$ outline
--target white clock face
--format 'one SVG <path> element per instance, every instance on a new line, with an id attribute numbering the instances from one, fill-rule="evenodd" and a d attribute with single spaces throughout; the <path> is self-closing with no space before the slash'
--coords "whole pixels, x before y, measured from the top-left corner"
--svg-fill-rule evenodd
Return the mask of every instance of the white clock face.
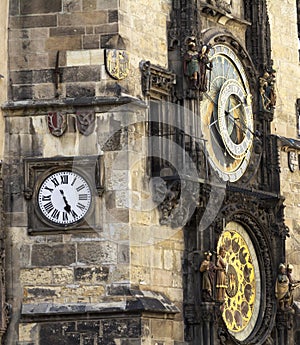
<path id="1" fill-rule="evenodd" d="M 78 222 L 83 219 L 88 212 L 91 206 L 92 196 L 91 189 L 87 181 L 82 176 L 75 172 L 69 171 L 61 171 L 52 174 L 45 179 L 38 190 L 37 200 L 39 208 L 43 216 L 49 221 L 58 225 L 70 225 Z"/>
<path id="2" fill-rule="evenodd" d="M 254 129 L 250 89 L 246 74 L 242 64 L 231 48 L 221 44 L 214 45 L 208 54 L 213 66 L 209 76 L 208 90 L 204 95 L 201 104 L 201 116 L 203 125 L 202 129 L 203 135 L 207 142 L 208 158 L 212 167 L 224 181 L 234 182 L 240 179 L 244 173 L 249 163 L 251 155 Z"/>

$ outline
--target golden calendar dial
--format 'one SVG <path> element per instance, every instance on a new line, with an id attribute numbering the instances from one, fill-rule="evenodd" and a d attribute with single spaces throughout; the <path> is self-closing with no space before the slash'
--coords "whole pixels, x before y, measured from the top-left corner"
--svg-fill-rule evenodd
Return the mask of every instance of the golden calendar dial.
<path id="1" fill-rule="evenodd" d="M 226 254 L 225 259 L 227 266 L 226 276 L 227 278 L 227 286 L 226 290 L 222 316 L 229 332 L 237 339 L 241 341 L 246 339 L 251 333 L 256 323 L 259 313 L 261 294 L 261 280 L 259 266 L 256 253 L 254 247 L 250 238 L 244 227 L 238 223 L 234 222 L 228 223 L 221 236 L 218 243 L 218 247 L 225 246 Z"/>

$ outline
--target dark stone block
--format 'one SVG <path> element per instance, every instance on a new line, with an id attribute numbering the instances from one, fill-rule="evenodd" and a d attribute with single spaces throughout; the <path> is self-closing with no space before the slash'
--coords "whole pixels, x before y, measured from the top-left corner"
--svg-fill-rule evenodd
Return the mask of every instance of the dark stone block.
<path id="1" fill-rule="evenodd" d="M 28 288 L 27 290 L 29 294 L 33 295 L 36 298 L 46 298 L 56 296 L 56 291 L 54 290 L 43 288 Z"/>
<path id="2" fill-rule="evenodd" d="M 53 83 L 54 81 L 54 71 L 51 69 L 45 69 L 41 70 L 37 70 L 33 71 L 33 82 L 34 84 L 43 83 Z"/>
<path id="3" fill-rule="evenodd" d="M 113 11 L 109 11 L 108 15 L 108 19 L 109 23 L 116 22 L 118 21 L 118 11 L 116 10 L 111 10 Z"/>
<path id="4" fill-rule="evenodd" d="M 94 264 L 98 264 L 100 265 L 104 263 L 112 263 L 112 262 L 116 263 L 117 254 L 116 253 L 117 248 L 115 243 L 111 242 L 92 242 L 88 243 L 78 243 L 77 248 L 78 261 L 84 263 L 92 265 Z"/>
<path id="5" fill-rule="evenodd" d="M 22 85 L 24 86 L 13 86 L 13 100 L 16 101 L 30 99 L 32 99 L 33 93 L 32 86 L 26 86 Z"/>
<path id="6" fill-rule="evenodd" d="M 66 36 L 81 35 L 85 34 L 85 31 L 84 27 L 77 27 L 71 26 L 73 27 L 60 27 L 50 28 L 50 37 L 57 36 Z"/>
<path id="7" fill-rule="evenodd" d="M 30 246 L 28 245 L 23 245 L 20 249 L 20 267 L 29 267 L 30 265 Z"/>
<path id="8" fill-rule="evenodd" d="M 83 48 L 86 49 L 98 49 L 100 46 L 100 39 L 99 35 L 88 35 L 83 37 Z"/>
<path id="9" fill-rule="evenodd" d="M 82 82 L 95 81 L 99 81 L 100 79 L 100 75 L 101 71 L 100 67 L 96 66 L 82 66 L 78 67 L 74 67 L 64 68 L 63 72 L 62 81 L 63 82 Z"/>
<path id="10" fill-rule="evenodd" d="M 56 15 L 41 15 L 39 16 L 18 17 L 12 17 L 11 21 L 10 22 L 10 27 L 13 29 L 38 28 L 36 27 L 52 27 L 57 25 L 57 19 Z"/>
<path id="11" fill-rule="evenodd" d="M 20 10 L 21 14 L 25 15 L 28 14 L 33 14 L 50 13 L 61 12 L 62 8 L 62 1 L 60 0 L 53 0 L 49 1 L 41 0 L 29 0 L 31 1 L 25 0 L 20 0 Z"/>
<path id="12" fill-rule="evenodd" d="M 116 343 L 112 340 L 106 338 L 100 337 L 97 340 L 96 345 L 116 345 Z"/>
<path id="13" fill-rule="evenodd" d="M 32 74 L 34 73 L 31 71 L 19 71 L 17 72 L 11 72 L 11 79 L 13 84 L 32 84 L 33 80 Z"/>
<path id="14" fill-rule="evenodd" d="M 115 49 L 118 48 L 113 45 L 115 44 L 111 44 L 109 41 L 116 35 L 102 35 L 101 38 L 101 48 L 108 48 Z"/>
<path id="15" fill-rule="evenodd" d="M 141 322 L 139 318 L 132 318 L 128 319 L 124 318 L 125 319 L 115 319 L 101 320 L 101 326 L 103 333 L 103 337 L 110 339 L 119 338 L 136 338 L 140 337 L 141 333 Z"/>
<path id="16" fill-rule="evenodd" d="M 75 332 L 69 333 L 65 327 L 65 323 L 46 323 L 40 325 L 40 344 L 45 345 L 52 345 L 56 344 L 65 345 L 80 345 L 80 334 Z"/>
<path id="17" fill-rule="evenodd" d="M 94 345 L 95 343 L 95 337 L 93 336 L 83 336 L 82 339 L 82 344 L 85 345 Z"/>
<path id="18" fill-rule="evenodd" d="M 69 265 L 76 262 L 76 257 L 75 244 L 46 245 L 48 244 L 34 244 L 32 248 L 32 266 L 42 266 L 65 265 Z"/>
<path id="19" fill-rule="evenodd" d="M 91 97 L 95 96 L 95 88 L 91 86 L 90 87 L 86 86 L 74 85 L 67 85 L 66 90 L 66 97 L 69 98 L 74 98 Z"/>
<path id="20" fill-rule="evenodd" d="M 20 15 L 19 2 L 17 1 L 10 1 L 9 8 L 9 15 L 11 16 L 15 16 Z"/>
<path id="21" fill-rule="evenodd" d="M 121 340 L 121 345 L 139 345 L 141 344 L 141 340 L 139 339 L 123 339 L 125 340 Z M 159 345 L 156 341 L 155 344 L 155 345 Z M 163 343 L 162 345 L 164 345 Z"/>
<path id="22" fill-rule="evenodd" d="M 108 267 L 91 267 L 87 268 L 85 267 L 77 267 L 74 272 L 76 281 L 90 281 L 94 280 L 98 282 L 102 281 L 106 281 L 108 279 L 109 269 Z"/>
<path id="23" fill-rule="evenodd" d="M 100 327 L 100 321 L 78 321 L 77 324 L 77 329 L 79 332 L 90 333 L 94 333 L 98 335 L 99 335 Z"/>

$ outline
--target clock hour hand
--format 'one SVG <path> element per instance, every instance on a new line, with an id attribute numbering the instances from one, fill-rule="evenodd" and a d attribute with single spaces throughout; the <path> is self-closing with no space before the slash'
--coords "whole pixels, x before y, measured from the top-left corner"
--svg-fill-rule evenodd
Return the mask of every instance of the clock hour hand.
<path id="1" fill-rule="evenodd" d="M 70 213 L 71 211 L 71 207 L 67 201 L 66 196 L 65 198 L 64 191 L 62 190 L 60 190 L 60 194 L 61 193 L 66 206 L 64 208 L 67 213 Z"/>

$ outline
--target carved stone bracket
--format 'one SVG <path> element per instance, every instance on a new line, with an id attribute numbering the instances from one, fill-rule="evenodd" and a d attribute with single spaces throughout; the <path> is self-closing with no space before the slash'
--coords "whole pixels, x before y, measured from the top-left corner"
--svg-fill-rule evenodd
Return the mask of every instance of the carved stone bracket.
<path id="1" fill-rule="evenodd" d="M 168 225 L 174 228 L 182 227 L 188 222 L 199 203 L 199 196 L 193 192 L 198 189 L 193 187 L 195 182 L 185 180 L 173 179 L 170 181 L 165 181 L 159 178 L 158 183 L 153 185 L 154 202 L 160 203 L 158 207 L 160 214 L 160 225 Z"/>
<path id="2" fill-rule="evenodd" d="M 142 75 L 142 90 L 145 96 L 151 96 L 155 98 L 158 98 L 171 96 L 173 87 L 176 82 L 176 78 L 175 74 L 156 65 L 152 65 L 150 61 L 143 61 L 140 63 L 140 67 Z"/>

